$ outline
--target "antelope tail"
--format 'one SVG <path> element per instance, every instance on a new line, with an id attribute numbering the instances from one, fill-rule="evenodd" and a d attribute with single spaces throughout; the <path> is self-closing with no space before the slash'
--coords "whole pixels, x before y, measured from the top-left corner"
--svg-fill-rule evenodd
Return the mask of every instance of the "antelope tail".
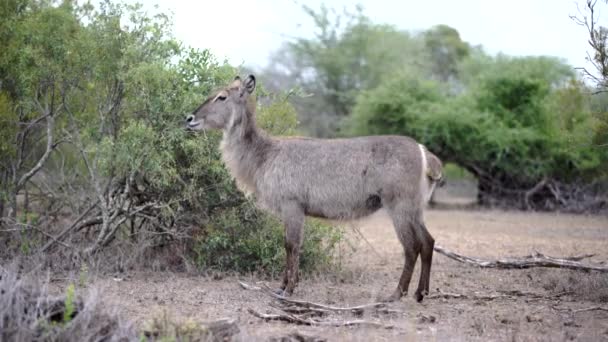
<path id="1" fill-rule="evenodd" d="M 442 163 L 439 158 L 429 151 L 428 151 L 424 145 L 419 144 L 421 155 L 422 164 L 421 187 L 422 198 L 425 204 L 429 201 L 436 186 L 442 186 L 444 182 L 442 170 L 443 168 Z"/>

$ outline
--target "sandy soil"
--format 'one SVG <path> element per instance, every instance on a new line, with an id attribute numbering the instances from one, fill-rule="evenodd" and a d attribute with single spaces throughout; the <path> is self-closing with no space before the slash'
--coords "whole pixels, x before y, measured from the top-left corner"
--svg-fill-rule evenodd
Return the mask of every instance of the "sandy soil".
<path id="1" fill-rule="evenodd" d="M 411 295 L 389 306 L 402 313 L 387 315 L 364 314 L 363 319 L 395 325 L 393 330 L 365 327 L 309 327 L 277 322 L 265 322 L 250 315 L 246 308 L 253 308 L 261 312 L 273 312 L 269 304 L 274 301 L 263 293 L 241 289 L 233 276 L 205 277 L 166 273 L 143 273 L 130 275 L 119 281 L 110 277 L 96 279 L 90 286 L 100 289 L 105 300 L 115 305 L 129 318 L 142 325 L 166 311 L 171 316 L 203 321 L 227 317 L 238 319 L 241 332 L 239 340 L 267 340 L 271 337 L 282 337 L 294 331 L 325 338 L 330 341 L 491 340 L 608 340 L 608 311 L 589 311 L 577 313 L 556 310 L 555 307 L 575 309 L 599 306 L 608 307 L 608 276 L 557 269 L 503 270 L 484 270 L 460 264 L 435 253 L 431 282 L 432 293 L 439 291 L 471 295 L 480 294 L 496 294 L 500 291 L 515 290 L 532 292 L 553 298 L 541 299 L 528 296 L 490 300 L 428 298 L 421 304 L 415 302 Z M 429 210 L 426 215 L 427 225 L 439 245 L 467 255 L 485 257 L 523 256 L 538 251 L 554 256 L 565 256 L 586 253 L 596 253 L 590 261 L 608 260 L 608 218 L 598 216 L 490 211 Z M 293 298 L 344 306 L 374 302 L 377 297 L 390 294 L 396 285 L 403 263 L 402 251 L 389 219 L 383 211 L 356 224 L 357 229 L 344 228 L 347 235 L 341 249 L 341 269 L 302 278 Z M 250 277 L 239 278 L 253 284 L 261 280 Z M 412 294 L 419 276 L 415 274 L 410 287 Z M 563 291 L 569 291 L 565 296 L 551 297 Z M 351 314 L 342 319 L 355 319 Z"/>

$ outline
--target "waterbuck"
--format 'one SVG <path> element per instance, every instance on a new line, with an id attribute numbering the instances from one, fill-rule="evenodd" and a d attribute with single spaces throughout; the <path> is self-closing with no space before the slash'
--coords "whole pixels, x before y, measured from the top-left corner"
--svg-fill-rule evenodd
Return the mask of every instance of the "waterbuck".
<path id="1" fill-rule="evenodd" d="M 421 275 L 415 297 L 419 302 L 428 294 L 434 241 L 423 221 L 423 209 L 437 183 L 441 180 L 442 166 L 439 159 L 411 138 L 400 136 L 373 136 L 345 139 L 282 138 L 269 136 L 256 126 L 254 100 L 249 98 L 256 88 L 255 76 L 250 75 L 243 81 L 237 76 L 231 84 L 210 96 L 186 119 L 188 128 L 194 130 L 223 129 L 221 148 L 223 160 L 241 190 L 255 195 L 259 205 L 277 215 L 285 225 L 286 266 L 280 291 L 285 295 L 291 295 L 298 281 L 299 255 L 303 237 L 303 223 L 306 216 L 338 220 L 359 218 L 369 215 L 382 208 L 387 209 L 405 253 L 405 264 L 397 288 L 387 301 L 397 300 L 406 294 L 418 255 L 421 254 Z"/>

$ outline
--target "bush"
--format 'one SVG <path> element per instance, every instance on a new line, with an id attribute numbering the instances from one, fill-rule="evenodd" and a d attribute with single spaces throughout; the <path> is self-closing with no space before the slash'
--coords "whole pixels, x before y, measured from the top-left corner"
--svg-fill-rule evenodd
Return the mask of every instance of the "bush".
<path id="1" fill-rule="evenodd" d="M 73 285 L 69 286 L 65 296 L 51 296 L 45 290 L 47 286 L 41 286 L 36 279 L 32 280 L 27 280 L 18 276 L 16 272 L 5 269 L 0 269 L 0 341 L 80 341 L 107 340 L 137 340 L 137 333 L 130 323 L 119 317 L 102 304 L 97 296 L 89 294 L 85 300 L 75 294 Z"/>
<path id="2" fill-rule="evenodd" d="M 66 252 L 47 238 L 69 228 L 59 239 L 69 241 L 85 258 L 113 254 L 102 250 L 112 246 L 121 246 L 132 254 L 143 253 L 133 247 L 154 249 L 179 246 L 188 255 L 194 233 L 198 234 L 197 245 L 205 256 L 203 264 L 239 268 L 242 262 L 213 261 L 217 243 L 229 230 L 244 227 L 262 236 L 274 236 L 264 243 L 273 243 L 272 248 L 260 247 L 261 239 L 248 234 L 234 235 L 234 254 L 243 249 L 243 256 L 234 256 L 263 268 L 271 256 L 276 259 L 283 244 L 278 237 L 278 224 L 257 209 L 239 192 L 220 159 L 218 148 L 221 132 L 212 132 L 196 135 L 184 130 L 185 113 L 192 112 L 214 88 L 224 85 L 235 76 L 236 69 L 225 62 L 218 62 L 209 51 L 188 48 L 172 37 L 169 17 L 161 13 L 149 15 L 138 5 L 118 4 L 108 0 L 96 7 L 90 4 L 62 3 L 28 0 L 25 6 L 13 6 L 0 14 L 15 29 L 0 38 L 6 47 L 0 54 L 0 109 L 12 109 L 0 115 L 0 137 L 15 136 L 29 137 L 19 146 L 19 139 L 9 139 L 9 145 L 0 147 L 0 155 L 8 161 L 0 165 L 0 220 L 9 211 L 13 217 L 6 221 L 16 228 L 10 239 L 0 241 L 0 247 L 8 246 L 15 255 L 19 245 L 27 254 L 37 250 Z M 258 107 L 260 123 L 273 134 L 294 134 L 297 122 L 294 109 L 283 94 L 265 97 Z M 14 218 L 18 212 L 29 211 L 25 204 L 18 203 L 17 198 L 35 179 L 37 204 L 28 204 L 39 217 L 27 225 L 18 223 Z M 36 178 L 19 180 L 37 161 L 46 147 L 50 156 L 43 169 L 36 170 Z M 77 262 L 58 257 L 58 265 L 80 267 Z M 13 152 L 19 150 L 32 157 L 23 163 Z M 321 242 L 310 242 L 310 248 L 325 251 Z M 51 215 L 62 215 L 61 226 L 55 226 Z M 46 116 L 45 104 L 54 116 Z M 53 205 L 49 208 L 41 205 L 45 200 Z M 12 210 L 2 210 L 6 201 Z M 207 250 L 200 245 L 211 243 Z M 48 146 L 45 134 L 52 142 Z"/>
<path id="3" fill-rule="evenodd" d="M 211 269 L 223 271 L 232 271 L 248 273 L 254 272 L 260 274 L 276 276 L 283 271 L 285 254 L 284 245 L 284 228 L 276 219 L 258 210 L 248 201 L 239 207 L 224 211 L 220 214 L 215 216 L 203 235 L 197 238 L 194 249 L 197 265 L 205 270 Z M 322 269 L 331 263 L 332 251 L 340 236 L 338 231 L 325 224 L 312 220 L 305 223 L 305 234 L 301 254 L 301 270 L 305 272 Z"/>

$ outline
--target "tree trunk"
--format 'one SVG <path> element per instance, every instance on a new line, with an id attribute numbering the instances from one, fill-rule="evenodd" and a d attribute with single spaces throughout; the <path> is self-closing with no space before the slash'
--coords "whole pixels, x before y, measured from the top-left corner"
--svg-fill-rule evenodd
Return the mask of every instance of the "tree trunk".
<path id="1" fill-rule="evenodd" d="M 28 223 L 29 202 L 29 193 L 27 187 L 24 187 L 24 199 L 23 206 L 22 219 L 24 223 Z"/>
<path id="2" fill-rule="evenodd" d="M 6 170 L 5 169 L 3 173 L 2 171 L 2 178 L 0 179 L 0 183 L 1 189 L 3 189 L 0 193 L 0 226 L 5 216 L 5 213 L 4 215 L 6 201 L 8 194 L 6 190 L 8 187 L 8 175 Z"/>
<path id="3" fill-rule="evenodd" d="M 14 190 L 16 189 L 12 189 L 10 195 L 10 206 L 8 216 L 8 218 L 12 220 L 13 221 L 15 221 L 17 216 L 17 191 Z"/>

